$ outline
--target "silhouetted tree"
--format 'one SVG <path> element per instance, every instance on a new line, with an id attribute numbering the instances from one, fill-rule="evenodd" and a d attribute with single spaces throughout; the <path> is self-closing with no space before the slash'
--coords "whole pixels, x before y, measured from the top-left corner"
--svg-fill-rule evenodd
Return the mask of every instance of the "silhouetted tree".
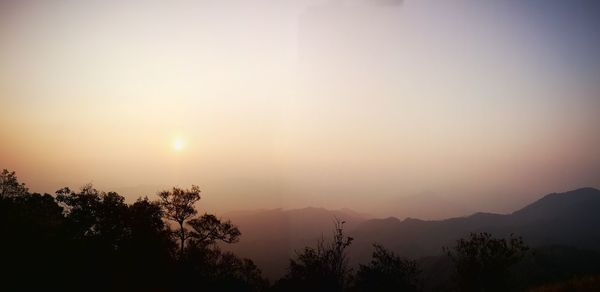
<path id="1" fill-rule="evenodd" d="M 192 219 L 187 222 L 192 229 L 186 233 L 188 240 L 183 261 L 185 278 L 193 278 L 202 283 L 202 288 L 207 290 L 230 291 L 264 291 L 268 286 L 268 282 L 262 277 L 261 272 L 255 264 L 250 259 L 241 259 L 228 252 L 222 252 L 217 245 L 218 242 L 230 244 L 238 241 L 241 234 L 238 228 L 229 221 L 223 221 L 210 214 L 205 214 L 200 217 Z M 190 283 L 184 282 L 180 290 L 187 290 L 196 288 Z"/>
<path id="2" fill-rule="evenodd" d="M 213 286 L 218 287 L 220 291 L 265 291 L 269 286 L 269 282 L 264 278 L 263 278 L 260 270 L 251 259 L 242 259 L 229 252 L 221 252 L 216 262 L 215 268 L 213 272 L 216 277 L 211 280 L 216 284 Z"/>
<path id="3" fill-rule="evenodd" d="M 197 212 L 194 205 L 200 198 L 200 190 L 196 185 L 189 189 L 174 188 L 170 191 L 164 191 L 158 194 L 159 196 L 164 218 L 177 222 L 179 227 L 177 234 L 179 241 L 179 265 L 178 272 L 180 280 L 175 282 L 176 289 L 182 291 L 201 289 L 212 291 L 264 291 L 268 286 L 268 282 L 261 276 L 261 272 L 251 260 L 241 259 L 230 253 L 223 253 L 216 244 L 217 242 L 234 243 L 238 241 L 241 234 L 238 228 L 229 221 L 222 221 L 212 214 L 206 214 L 194 219 Z M 196 279 L 196 281 L 189 281 L 185 279 Z M 191 230 L 186 229 L 188 224 Z"/>
<path id="4" fill-rule="evenodd" d="M 14 171 L 9 171 L 4 168 L 0 174 L 0 198 L 12 197 L 20 195 L 24 195 L 28 194 L 28 189 L 24 183 L 19 183 L 16 175 Z"/>
<path id="5" fill-rule="evenodd" d="M 316 248 L 311 247 L 307 247 L 300 253 L 298 253 L 297 258 L 290 261 L 288 272 L 276 285 L 276 289 L 283 291 L 343 291 L 347 286 L 350 280 L 351 269 L 349 268 L 346 250 L 350 245 L 353 239 L 344 235 L 343 230 L 343 225 L 345 222 L 336 219 L 332 242 L 319 241 Z"/>
<path id="6" fill-rule="evenodd" d="M 4 269 L 0 276 L 0 290 L 23 291 L 46 289 L 85 291 L 175 291 L 179 290 L 238 291 L 264 291 L 269 284 L 261 275 L 261 271 L 251 260 L 241 259 L 230 253 L 223 253 L 217 248 L 216 242 L 232 243 L 237 242 L 241 233 L 230 221 L 223 221 L 209 214 L 190 220 L 197 213 L 194 204 L 200 197 L 198 188 L 194 185 L 191 190 L 176 189 L 159 194 L 160 201 L 153 202 L 144 197 L 129 205 L 125 202 L 125 198 L 114 192 L 100 192 L 89 183 L 76 192 L 66 188 L 59 189 L 54 197 L 50 195 L 30 194 L 24 184 L 18 182 L 15 173 L 6 170 L 1 173 L 0 188 L 0 234 L 4 235 L 0 243 L 0 268 Z M 173 220 L 179 224 L 178 241 L 174 239 L 164 219 Z M 179 243 L 184 243 L 190 239 L 185 252 L 175 246 Z M 189 232 L 184 228 L 187 223 L 192 227 Z M 173 282 L 174 275 L 183 276 Z M 18 281 L 26 276 L 30 281 Z"/>
<path id="7" fill-rule="evenodd" d="M 374 244 L 374 250 L 371 261 L 368 265 L 360 265 L 359 269 L 356 275 L 354 291 L 419 291 L 421 286 L 420 281 L 418 277 L 420 272 L 415 261 L 403 259 L 378 244 Z"/>
<path id="8" fill-rule="evenodd" d="M 512 234 L 509 239 L 501 238 L 494 238 L 490 233 L 471 233 L 469 237 L 458 240 L 455 246 L 451 249 L 445 248 L 446 253 L 450 256 L 455 265 L 458 287 L 460 291 L 506 291 L 506 285 L 509 275 L 509 268 L 521 260 L 528 248 L 524 243 L 521 237 L 514 237 Z"/>
<path id="9" fill-rule="evenodd" d="M 49 282 L 54 281 L 59 274 L 55 265 L 60 262 L 62 254 L 61 247 L 63 242 L 62 231 L 63 220 L 62 209 L 55 201 L 53 197 L 47 194 L 30 194 L 24 184 L 19 183 L 14 172 L 3 170 L 0 176 L 0 221 L 0 234 L 2 238 L 0 242 L 0 285 L 0 290 L 14 291 L 35 289 L 35 283 L 31 281 L 18 281 L 29 275 L 36 275 L 36 281 Z"/>
<path id="10" fill-rule="evenodd" d="M 74 192 L 67 188 L 64 188 L 57 191 L 56 200 L 64 207 L 70 230 L 75 238 L 84 239 L 96 239 L 98 243 L 103 242 L 107 248 L 118 249 L 122 244 L 130 236 L 130 231 L 127 225 L 128 207 L 124 202 L 124 197 L 121 196 L 114 192 L 103 193 L 97 190 L 90 184 L 81 187 L 80 192 Z"/>
<path id="11" fill-rule="evenodd" d="M 238 228 L 229 221 L 222 222 L 216 216 L 209 214 L 204 214 L 202 217 L 190 220 L 189 223 L 193 230 L 190 235 L 195 244 L 206 245 L 210 245 L 214 244 L 218 241 L 221 241 L 225 243 L 234 243 L 238 241 L 241 234 Z"/>
<path id="12" fill-rule="evenodd" d="M 113 192 L 100 192 L 90 184 L 82 187 L 78 192 L 65 188 L 56 191 L 56 200 L 64 209 L 65 223 L 63 227 L 66 238 L 66 261 L 70 263 L 70 272 L 74 277 L 68 288 L 76 290 L 89 289 L 89 283 L 95 281 L 96 275 L 102 275 L 106 279 L 97 284 L 96 289 L 103 290 L 113 290 L 131 282 L 126 278 L 124 269 L 131 260 L 130 255 L 125 252 L 130 248 L 132 229 L 130 223 L 129 209 L 123 197 Z"/>
<path id="13" fill-rule="evenodd" d="M 197 214 L 197 211 L 194 206 L 195 203 L 200 200 L 200 190 L 198 186 L 193 185 L 190 189 L 174 188 L 170 191 L 163 191 L 158 194 L 164 211 L 164 216 L 168 219 L 176 222 L 179 226 L 177 233 L 180 243 L 180 256 L 182 257 L 184 252 L 185 242 L 188 237 L 186 229 L 184 225 L 187 221 Z"/>
<path id="14" fill-rule="evenodd" d="M 140 198 L 136 202 L 129 206 L 129 213 L 130 239 L 123 252 L 129 259 L 125 266 L 127 272 L 127 276 L 131 278 L 135 284 L 135 289 L 143 291 L 167 291 L 170 283 L 168 279 L 173 277 L 175 262 L 173 256 L 176 250 L 176 243 L 172 240 L 171 235 L 163 220 L 163 211 L 159 203 L 150 201 L 146 198 Z"/>
<path id="15" fill-rule="evenodd" d="M 179 290 L 189 291 L 199 289 L 209 291 L 263 291 L 267 289 L 269 285 L 267 280 L 263 278 L 260 270 L 250 259 L 241 259 L 229 252 L 223 252 L 216 246 L 209 246 L 201 244 L 189 244 L 186 248 L 184 260 L 184 274 L 186 279 L 195 279 L 195 281 L 186 281 L 182 282 Z"/>

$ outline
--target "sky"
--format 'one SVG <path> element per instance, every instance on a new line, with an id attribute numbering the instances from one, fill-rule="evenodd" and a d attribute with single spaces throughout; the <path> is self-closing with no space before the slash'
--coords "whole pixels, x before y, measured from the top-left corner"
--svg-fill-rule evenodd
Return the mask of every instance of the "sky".
<path id="1" fill-rule="evenodd" d="M 130 200 L 173 186 L 199 185 L 203 192 L 202 208 L 220 212 L 243 209 L 319 207 L 348 208 L 380 216 L 439 218 L 477 211 L 510 212 L 546 194 L 588 186 L 600 188 L 600 5 L 597 1 L 351 0 L 313 0 L 83 1 L 79 0 L 21 1 L 0 0 L 0 168 L 13 169 L 32 191 L 52 193 L 63 185 L 74 188 L 90 182 L 100 189 L 118 191 Z"/>

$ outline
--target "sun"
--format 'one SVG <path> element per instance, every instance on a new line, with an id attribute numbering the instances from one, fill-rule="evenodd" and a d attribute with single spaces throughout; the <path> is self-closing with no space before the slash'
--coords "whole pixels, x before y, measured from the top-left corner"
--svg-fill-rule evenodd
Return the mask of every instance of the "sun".
<path id="1" fill-rule="evenodd" d="M 181 138 L 175 138 L 172 143 L 172 148 L 176 151 L 180 151 L 184 149 L 185 145 L 185 141 Z"/>

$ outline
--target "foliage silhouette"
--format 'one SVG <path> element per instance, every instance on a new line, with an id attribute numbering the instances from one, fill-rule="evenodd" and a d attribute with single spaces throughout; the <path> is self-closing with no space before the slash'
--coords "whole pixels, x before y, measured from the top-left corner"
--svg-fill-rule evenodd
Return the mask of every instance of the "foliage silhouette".
<path id="1" fill-rule="evenodd" d="M 24 183 L 19 183 L 15 172 L 13 171 L 11 172 L 6 169 L 2 169 L 4 170 L 0 174 L 0 198 L 4 198 L 17 196 L 27 194 L 28 190 Z"/>
<path id="2" fill-rule="evenodd" d="M 183 257 L 185 242 L 188 237 L 188 233 L 184 225 L 187 221 L 197 214 L 197 211 L 194 206 L 195 203 L 200 200 L 200 190 L 198 186 L 193 185 L 190 189 L 185 189 L 173 187 L 171 191 L 163 191 L 158 194 L 166 218 L 174 221 L 180 226 L 176 233 L 180 242 L 180 257 Z"/>
<path id="3" fill-rule="evenodd" d="M 39 282 L 50 282 L 56 279 L 59 274 L 56 269 L 56 265 L 62 261 L 62 246 L 64 242 L 61 228 L 64 222 L 61 209 L 50 195 L 31 194 L 19 192 L 10 194 L 10 196 L 0 196 L 0 233 L 3 237 L 0 241 L 0 268 L 2 272 L 0 276 L 1 290 L 26 290 L 33 283 L 29 281 L 21 281 L 17 280 L 27 275 L 35 275 Z"/>
<path id="4" fill-rule="evenodd" d="M 113 192 L 100 192 L 89 183 L 76 192 L 66 188 L 59 189 L 54 196 L 46 194 L 30 194 L 24 184 L 19 183 L 14 172 L 3 170 L 0 185 L 0 234 L 7 235 L 0 242 L 2 261 L 1 289 L 12 291 L 50 289 L 84 291 L 182 291 L 198 290 L 219 291 L 264 291 L 269 285 L 262 277 L 261 272 L 251 260 L 241 259 L 230 253 L 223 253 L 215 246 L 217 241 L 235 243 L 242 233 L 229 221 L 223 222 L 213 215 L 206 214 L 192 221 L 192 230 L 184 235 L 192 237 L 182 259 L 181 251 L 176 248 L 178 242 L 172 238 L 172 232 L 165 222 L 174 218 L 184 222 L 197 212 L 192 203 L 199 192 L 196 187 L 183 191 L 184 198 L 170 196 L 165 200 L 153 202 L 146 198 L 140 198 L 132 204 L 127 204 L 122 196 Z M 175 195 L 183 192 L 174 188 Z M 191 277 L 177 279 L 182 275 Z M 165 206 L 165 201 L 174 204 Z"/>
<path id="5" fill-rule="evenodd" d="M 198 186 L 187 190 L 176 188 L 158 194 L 159 200 L 153 201 L 144 196 L 129 204 L 117 193 L 99 191 L 89 184 L 76 191 L 66 188 L 59 189 L 54 195 L 30 193 L 25 184 L 19 182 L 15 173 L 4 169 L 0 174 L 0 241 L 0 290 L 13 291 L 47 290 L 74 291 L 308 291 L 419 291 L 423 288 L 432 291 L 447 291 L 453 287 L 449 282 L 451 271 L 456 274 L 456 289 L 463 291 L 503 291 L 522 290 L 554 281 L 565 281 L 575 276 L 600 274 L 600 254 L 592 251 L 570 249 L 566 247 L 536 248 L 535 253 L 529 252 L 521 237 L 495 238 L 487 233 L 471 233 L 469 237 L 458 240 L 454 247 L 444 249 L 447 256 L 439 256 L 439 263 L 407 260 L 376 244 L 369 263 L 359 266 L 354 274 L 347 253 L 354 239 L 345 235 L 344 221 L 335 220 L 333 238 L 326 240 L 322 238 L 315 247 L 306 247 L 290 260 L 287 274 L 272 286 L 263 277 L 261 271 L 252 260 L 240 258 L 231 252 L 223 251 L 224 244 L 233 244 L 240 240 L 241 232 L 230 220 L 222 220 L 211 214 L 198 215 L 195 204 L 200 198 Z M 176 222 L 176 230 L 172 231 L 169 221 Z M 510 277 L 517 271 L 521 277 Z"/>
<path id="6" fill-rule="evenodd" d="M 74 288 L 85 287 L 85 282 L 94 281 L 94 275 L 105 274 L 106 280 L 97 287 L 101 290 L 121 289 L 125 287 L 129 289 L 139 289 L 143 287 L 166 287 L 166 283 L 161 283 L 153 277 L 153 281 L 143 281 L 144 277 L 151 275 L 158 276 L 162 274 L 167 274 L 172 263 L 171 257 L 173 246 L 169 233 L 162 219 L 162 210 L 157 203 L 153 203 L 145 199 L 140 199 L 130 206 L 126 204 L 123 197 L 114 192 L 102 193 L 89 184 L 82 187 L 78 193 L 67 188 L 59 189 L 56 194 L 56 200 L 64 210 L 64 219 L 63 232 L 66 237 L 68 245 L 67 254 L 73 255 L 71 265 L 77 268 L 72 271 L 77 276 Z M 138 281 L 128 280 L 129 274 Z"/>
<path id="7" fill-rule="evenodd" d="M 202 217 L 190 220 L 189 223 L 193 230 L 190 235 L 195 245 L 202 245 L 206 246 L 215 244 L 218 240 L 227 243 L 234 243 L 238 241 L 241 234 L 238 228 L 229 221 L 223 222 L 215 216 L 210 214 L 204 214 Z"/>
<path id="8" fill-rule="evenodd" d="M 458 288 L 461 291 L 505 291 L 509 276 L 509 268 L 517 263 L 524 257 L 525 253 L 529 248 L 525 245 L 521 237 L 514 237 L 512 234 L 509 239 L 501 238 L 494 238 L 491 234 L 483 232 L 484 233 L 472 233 L 466 238 L 459 239 L 453 248 L 444 248 L 449 257 L 451 258 L 455 265 Z"/>
<path id="9" fill-rule="evenodd" d="M 217 246 L 209 246 L 202 244 L 196 244 L 192 241 L 186 247 L 182 264 L 182 278 L 186 280 L 178 283 L 178 290 L 183 291 L 197 290 L 216 291 L 265 291 L 269 285 L 268 281 L 262 277 L 260 269 L 249 259 L 241 259 L 233 254 L 228 252 L 222 252 Z M 194 281 L 186 281 L 188 279 L 194 279 Z"/>
<path id="10" fill-rule="evenodd" d="M 297 254 L 297 258 L 290 260 L 288 272 L 275 286 L 275 290 L 284 291 L 344 291 L 348 286 L 351 279 L 351 268 L 349 267 L 346 249 L 351 245 L 353 238 L 345 236 L 343 229 L 344 222 L 336 219 L 334 223 L 334 231 L 332 241 L 326 242 L 323 238 L 318 242 L 316 248 L 310 247 L 305 247 L 305 249 Z"/>
<path id="11" fill-rule="evenodd" d="M 419 277 L 420 272 L 416 262 L 414 261 L 403 259 L 378 244 L 374 244 L 374 249 L 371 262 L 367 265 L 360 265 L 356 275 L 355 284 L 353 291 L 420 291 L 421 284 Z"/>

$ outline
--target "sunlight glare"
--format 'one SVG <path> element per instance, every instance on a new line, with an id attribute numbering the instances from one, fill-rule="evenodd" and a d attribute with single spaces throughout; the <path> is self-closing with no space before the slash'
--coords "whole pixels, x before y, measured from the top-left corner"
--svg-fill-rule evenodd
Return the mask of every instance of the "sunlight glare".
<path id="1" fill-rule="evenodd" d="M 172 144 L 172 146 L 175 151 L 179 151 L 183 150 L 184 146 L 185 146 L 185 142 L 180 138 L 175 138 Z"/>

